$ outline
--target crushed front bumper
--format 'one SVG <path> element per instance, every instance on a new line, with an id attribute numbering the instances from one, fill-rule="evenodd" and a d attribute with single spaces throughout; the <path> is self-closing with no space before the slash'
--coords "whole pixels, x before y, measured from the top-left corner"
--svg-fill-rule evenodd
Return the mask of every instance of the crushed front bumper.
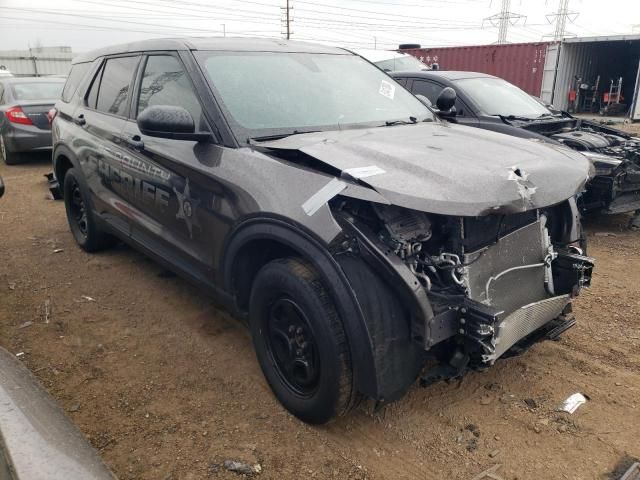
<path id="1" fill-rule="evenodd" d="M 427 331 L 434 335 L 431 340 L 437 342 L 453 338 L 466 357 L 464 367 L 481 368 L 491 365 L 499 358 L 525 339 L 541 338 L 535 333 L 555 322 L 550 331 L 564 330 L 575 323 L 571 316 L 571 299 L 579 293 L 580 289 L 590 285 L 594 261 L 589 257 L 582 255 L 575 249 L 554 249 L 549 246 L 545 223 L 538 221 L 517 230 L 503 237 L 493 245 L 465 256 L 464 276 L 467 294 L 438 313 L 428 322 Z"/>
<path id="2" fill-rule="evenodd" d="M 597 212 L 607 214 L 616 214 L 630 212 L 640 209 L 640 167 L 631 161 L 624 161 L 619 167 L 609 173 L 597 175 L 587 184 L 587 190 L 581 197 L 580 207 L 583 212 Z"/>

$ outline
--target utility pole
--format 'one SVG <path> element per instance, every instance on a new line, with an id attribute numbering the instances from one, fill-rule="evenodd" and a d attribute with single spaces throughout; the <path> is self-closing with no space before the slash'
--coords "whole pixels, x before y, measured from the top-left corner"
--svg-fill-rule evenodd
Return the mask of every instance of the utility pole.
<path id="1" fill-rule="evenodd" d="M 281 21 L 282 25 L 284 31 L 281 32 L 285 37 L 288 41 L 290 39 L 293 32 L 291 29 L 291 23 L 293 19 L 291 12 L 293 8 L 292 4 L 292 0 L 286 0 L 286 7 L 281 7 L 282 13 Z"/>
<path id="2" fill-rule="evenodd" d="M 552 35 L 554 40 L 562 40 L 562 38 L 568 35 L 575 35 L 566 32 L 567 19 L 572 24 L 580 13 L 569 10 L 569 0 L 559 0 L 559 5 L 556 13 L 547 15 L 546 17 L 549 23 L 555 24 L 554 32 Z"/>
<path id="3" fill-rule="evenodd" d="M 507 34 L 509 25 L 515 25 L 521 20 L 526 21 L 526 16 L 515 13 L 510 11 L 511 0 L 502 0 L 500 13 L 487 17 L 483 21 L 483 27 L 485 22 L 487 22 L 492 26 L 498 28 L 498 44 L 502 44 L 507 43 Z"/>
<path id="4" fill-rule="evenodd" d="M 377 49 L 377 38 L 376 36 L 372 37 L 374 38 L 374 49 Z"/>
<path id="5" fill-rule="evenodd" d="M 226 25 L 227 24 L 223 23 L 221 25 L 223 29 L 223 37 L 226 37 Z"/>

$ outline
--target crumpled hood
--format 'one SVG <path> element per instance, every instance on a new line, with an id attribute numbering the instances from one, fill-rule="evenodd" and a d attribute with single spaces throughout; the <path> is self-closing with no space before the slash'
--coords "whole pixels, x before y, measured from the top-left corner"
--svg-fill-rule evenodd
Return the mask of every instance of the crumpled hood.
<path id="1" fill-rule="evenodd" d="M 373 188 L 392 204 L 431 213 L 466 216 L 479 216 L 491 213 L 515 213 L 560 203 L 583 190 L 592 173 L 590 162 L 583 156 L 565 147 L 558 147 L 475 128 L 449 124 L 423 122 L 418 124 L 293 135 L 280 140 L 261 142 L 256 145 L 271 150 L 297 150 L 341 171 L 343 177 L 354 177 Z"/>

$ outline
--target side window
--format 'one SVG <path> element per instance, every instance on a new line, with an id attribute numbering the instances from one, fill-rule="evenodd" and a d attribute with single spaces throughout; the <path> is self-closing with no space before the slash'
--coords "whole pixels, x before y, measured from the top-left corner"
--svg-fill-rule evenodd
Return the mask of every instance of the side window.
<path id="1" fill-rule="evenodd" d="M 103 71 L 104 69 L 104 65 L 102 65 L 96 74 L 89 88 L 89 91 L 86 97 L 86 103 L 88 107 L 94 109 L 96 108 L 97 98 Z"/>
<path id="2" fill-rule="evenodd" d="M 77 90 L 80 84 L 87 73 L 92 63 L 88 62 L 86 63 L 81 63 L 73 65 L 63 89 L 62 95 L 62 99 L 65 103 L 69 102 Z"/>
<path id="3" fill-rule="evenodd" d="M 430 100 L 433 105 L 435 106 L 437 98 L 444 87 L 438 84 L 428 81 L 424 80 L 420 80 L 414 79 L 413 84 L 411 90 L 414 95 L 423 95 Z"/>
<path id="4" fill-rule="evenodd" d="M 153 55 L 148 57 L 144 70 L 141 84 L 136 116 L 149 107 L 157 105 L 178 106 L 185 108 L 191 115 L 195 123 L 197 129 L 203 130 L 204 120 L 202 114 L 202 109 L 189 78 L 180 61 L 176 57 L 169 55 Z"/>
<path id="5" fill-rule="evenodd" d="M 127 116 L 129 92 L 132 78 L 134 74 L 139 58 L 140 57 L 121 57 L 117 58 L 108 59 L 104 65 L 97 98 L 96 109 L 103 112 L 119 116 Z M 92 94 L 95 87 L 95 81 L 92 87 Z"/>
<path id="6" fill-rule="evenodd" d="M 404 87 L 408 86 L 407 85 L 407 78 L 401 77 L 403 78 L 395 78 L 396 82 L 397 82 Z"/>
<path id="7" fill-rule="evenodd" d="M 4 98 L 4 88 L 3 84 L 0 84 L 0 105 L 4 103 L 5 103 Z"/>

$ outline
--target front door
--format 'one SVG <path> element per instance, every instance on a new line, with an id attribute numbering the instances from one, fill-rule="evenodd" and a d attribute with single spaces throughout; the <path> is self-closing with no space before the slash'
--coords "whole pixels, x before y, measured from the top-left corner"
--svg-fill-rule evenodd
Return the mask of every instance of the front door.
<path id="1" fill-rule="evenodd" d="M 216 250 L 216 242 L 221 242 L 223 237 L 218 227 L 221 221 L 217 211 L 222 190 L 215 180 L 216 159 L 220 159 L 223 148 L 211 142 L 201 142 L 156 138 L 143 135 L 139 130 L 135 119 L 145 108 L 156 105 L 182 106 L 190 113 L 199 132 L 211 132 L 202 110 L 202 106 L 187 72 L 179 57 L 171 53 L 158 53 L 146 57 L 137 83 L 138 101 L 134 103 L 130 117 L 123 129 L 122 142 L 126 144 L 127 152 L 123 167 L 138 185 L 135 196 L 130 200 L 138 216 L 132 226 L 132 238 L 178 267 L 206 282 L 213 277 L 213 255 Z"/>

